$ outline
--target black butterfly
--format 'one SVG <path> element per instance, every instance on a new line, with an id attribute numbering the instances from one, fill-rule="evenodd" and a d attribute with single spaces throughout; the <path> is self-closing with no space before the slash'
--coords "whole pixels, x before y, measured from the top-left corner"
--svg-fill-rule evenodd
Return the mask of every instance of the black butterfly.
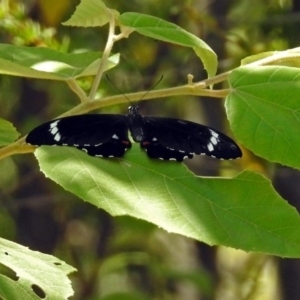
<path id="1" fill-rule="evenodd" d="M 89 114 L 67 117 L 58 119 L 42 124 L 31 131 L 26 138 L 26 142 L 36 146 L 47 145 L 72 146 L 84 151 L 89 155 L 100 157 L 122 157 L 127 149 L 131 148 L 131 143 L 128 137 L 128 130 L 130 130 L 133 140 L 140 143 L 141 148 L 145 150 L 150 158 L 182 161 L 186 158 L 191 158 L 195 155 L 208 155 L 220 159 L 235 159 L 242 156 L 242 152 L 236 143 L 226 135 L 209 127 L 188 121 L 177 119 L 161 117 L 144 116 L 140 115 L 138 106 L 133 105 L 128 108 L 129 112 L 127 115 L 107 114 Z"/>

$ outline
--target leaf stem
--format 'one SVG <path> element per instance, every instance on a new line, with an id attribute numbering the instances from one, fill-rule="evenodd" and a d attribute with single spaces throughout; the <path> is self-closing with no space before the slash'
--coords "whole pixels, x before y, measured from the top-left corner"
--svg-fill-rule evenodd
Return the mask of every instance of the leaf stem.
<path id="1" fill-rule="evenodd" d="M 87 100 L 87 96 L 83 89 L 81 89 L 81 88 L 78 84 L 75 79 L 71 78 L 73 79 L 70 79 L 66 81 L 71 90 L 76 94 L 77 94 L 81 101 L 82 102 L 86 101 Z"/>
<path id="2" fill-rule="evenodd" d="M 110 13 L 109 29 L 107 42 L 100 62 L 99 68 L 94 80 L 89 96 L 89 101 L 93 101 L 96 95 L 98 87 L 100 83 L 103 74 L 110 54 L 115 40 L 115 21 L 114 14 Z"/>

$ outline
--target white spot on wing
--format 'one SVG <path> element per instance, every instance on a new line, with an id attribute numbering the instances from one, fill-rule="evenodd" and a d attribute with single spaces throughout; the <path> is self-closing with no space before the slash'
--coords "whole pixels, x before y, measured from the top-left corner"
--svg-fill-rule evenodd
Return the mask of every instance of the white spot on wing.
<path id="1" fill-rule="evenodd" d="M 218 139 L 214 136 L 213 135 L 210 139 L 210 140 L 213 145 L 217 145 L 218 143 Z"/>
<path id="2" fill-rule="evenodd" d="M 214 151 L 214 147 L 212 143 L 209 143 L 207 146 L 207 147 L 210 152 Z"/>
<path id="3" fill-rule="evenodd" d="M 57 127 L 53 127 L 53 128 L 49 130 L 52 135 L 54 135 L 58 132 L 58 128 Z"/>
<path id="4" fill-rule="evenodd" d="M 120 140 L 119 139 L 119 138 L 115 133 L 112 137 L 112 139 Z"/>
<path id="5" fill-rule="evenodd" d="M 60 120 L 58 120 L 54 121 L 54 122 L 50 124 L 50 128 L 49 130 L 52 135 L 56 135 L 59 130 L 58 129 L 57 124 L 58 124 Z"/>
<path id="6" fill-rule="evenodd" d="M 219 136 L 220 135 L 216 132 L 210 129 L 208 130 L 211 132 L 212 136 L 216 137 L 217 139 Z"/>
<path id="7" fill-rule="evenodd" d="M 56 133 L 54 137 L 55 142 L 56 141 L 60 141 L 61 137 L 62 136 L 58 133 Z"/>
<path id="8" fill-rule="evenodd" d="M 58 124 L 60 120 L 58 120 L 54 121 L 54 122 L 50 124 L 50 128 L 52 128 L 57 127 L 57 123 Z"/>
<path id="9" fill-rule="evenodd" d="M 219 142 L 219 134 L 216 132 L 210 129 L 209 130 L 210 132 L 212 136 L 211 135 L 210 141 L 213 145 L 217 145 Z"/>

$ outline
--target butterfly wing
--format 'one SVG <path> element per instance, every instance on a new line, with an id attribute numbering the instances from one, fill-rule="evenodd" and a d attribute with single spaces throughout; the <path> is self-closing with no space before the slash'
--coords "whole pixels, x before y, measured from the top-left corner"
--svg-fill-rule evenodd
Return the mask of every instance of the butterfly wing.
<path id="1" fill-rule="evenodd" d="M 127 149 L 131 147 L 131 143 L 128 137 L 128 121 L 126 116 L 122 115 L 98 114 L 87 114 L 62 118 L 50 121 L 37 127 L 30 132 L 26 138 L 26 142 L 36 146 L 47 145 L 72 146 L 84 151 L 91 156 L 108 157 L 122 157 Z"/>
<path id="2" fill-rule="evenodd" d="M 194 154 L 201 155 L 206 155 L 221 159 L 234 159 L 242 156 L 242 152 L 236 143 L 230 138 L 224 134 L 209 127 L 189 121 L 177 119 L 158 117 L 144 117 L 144 137 L 141 143 L 141 147 L 145 149 L 149 157 L 181 161 L 186 158 L 192 158 Z"/>

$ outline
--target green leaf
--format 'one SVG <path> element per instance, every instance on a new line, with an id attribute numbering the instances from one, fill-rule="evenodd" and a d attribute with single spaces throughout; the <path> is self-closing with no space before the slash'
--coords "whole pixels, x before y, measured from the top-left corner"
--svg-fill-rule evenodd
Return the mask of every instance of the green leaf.
<path id="1" fill-rule="evenodd" d="M 300 146 L 299 139 L 300 117 L 300 103 L 299 99 L 300 83 L 300 74 L 299 69 L 295 68 L 275 66 L 267 67 L 247 67 L 239 68 L 232 72 L 229 79 L 232 89 L 226 100 L 226 108 L 233 132 L 240 142 L 256 154 L 270 161 L 279 163 L 300 169 Z"/>
<path id="2" fill-rule="evenodd" d="M 76 270 L 64 262 L 52 256 L 29 250 L 28 248 L 0 238 L 0 260 L 1 264 L 6 266 L 16 273 L 18 280 L 14 281 L 4 276 L 0 276 L 0 295 L 3 299 L 14 300 L 14 299 L 19 300 L 21 294 L 23 299 L 42 299 L 33 292 L 32 286 L 35 285 L 42 291 L 48 299 L 64 300 L 73 295 L 73 291 L 71 287 L 70 281 L 66 275 Z M 19 292 L 18 297 L 14 296 Z"/>
<path id="3" fill-rule="evenodd" d="M 41 298 L 35 294 L 30 286 L 25 286 L 21 284 L 17 281 L 15 281 L 5 276 L 0 274 L 0 295 L 1 299 L 6 300 L 19 300 L 21 294 L 23 299 L 34 300 L 41 300 Z"/>
<path id="4" fill-rule="evenodd" d="M 225 178 L 203 178 L 194 176 L 184 165 L 176 162 L 154 161 L 149 159 L 136 143 L 132 149 L 126 153 L 124 159 L 104 159 L 87 156 L 84 152 L 71 147 L 41 147 L 34 152 L 45 175 L 84 200 L 96 206 L 105 210 L 114 216 L 121 215 L 127 215 L 148 221 L 170 232 L 178 233 L 204 242 L 211 245 L 224 245 L 248 251 L 256 251 L 288 257 L 300 257 L 300 219 L 297 211 L 279 196 L 272 187 L 270 181 L 257 173 L 246 171 L 231 179 Z"/>
<path id="5" fill-rule="evenodd" d="M 59 52 L 48 48 L 41 47 L 37 48 L 11 45 L 5 44 L 0 44 L 0 73 L 17 76 L 45 79 L 60 80 L 66 81 L 71 78 L 75 79 L 84 76 L 95 75 L 99 67 L 101 54 L 100 52 L 90 52 L 71 54 Z M 115 66 L 119 60 L 119 54 L 115 54 L 109 58 L 108 64 L 106 66 L 106 70 L 107 70 Z"/>
<path id="6" fill-rule="evenodd" d="M 16 129 L 13 125 L 13 124 L 6 120 L 0 118 L 0 146 L 8 145 L 16 140 L 20 134 L 16 131 Z"/>
<path id="7" fill-rule="evenodd" d="M 248 56 L 243 59 L 242 58 L 241 65 L 244 66 L 251 63 L 258 61 L 267 57 L 275 56 L 278 52 L 276 51 L 268 51 L 266 52 L 262 52 L 258 54 L 253 54 L 255 55 Z"/>
<path id="8" fill-rule="evenodd" d="M 289 49 L 284 51 L 272 51 L 262 52 L 258 54 L 252 55 L 245 58 L 241 61 L 241 65 L 245 66 L 246 65 L 263 59 L 267 57 L 272 57 L 275 59 L 279 57 L 283 58 L 285 55 L 289 57 L 289 60 L 282 59 L 277 61 L 275 65 L 285 65 L 295 67 L 299 67 L 300 65 L 299 52 L 300 54 L 300 47 L 296 47 L 296 48 Z M 293 59 L 289 56 L 292 55 L 295 57 Z"/>
<path id="9" fill-rule="evenodd" d="M 148 15 L 131 12 L 122 14 L 119 18 L 119 21 L 122 25 L 130 28 L 143 35 L 150 37 L 154 39 L 163 41 L 187 47 L 192 47 L 198 56 L 202 61 L 206 70 L 210 78 L 216 74 L 217 66 L 217 57 L 213 50 L 203 41 L 194 35 L 186 31 L 180 27 L 174 24 L 159 18 Z"/>
<path id="10" fill-rule="evenodd" d="M 105 5 L 101 0 L 81 0 L 80 4 L 77 7 L 74 13 L 71 18 L 67 21 L 62 24 L 64 25 L 71 26 L 90 27 L 103 26 L 109 22 L 111 16 L 117 17 L 119 13 L 114 10 L 108 9 Z"/>

